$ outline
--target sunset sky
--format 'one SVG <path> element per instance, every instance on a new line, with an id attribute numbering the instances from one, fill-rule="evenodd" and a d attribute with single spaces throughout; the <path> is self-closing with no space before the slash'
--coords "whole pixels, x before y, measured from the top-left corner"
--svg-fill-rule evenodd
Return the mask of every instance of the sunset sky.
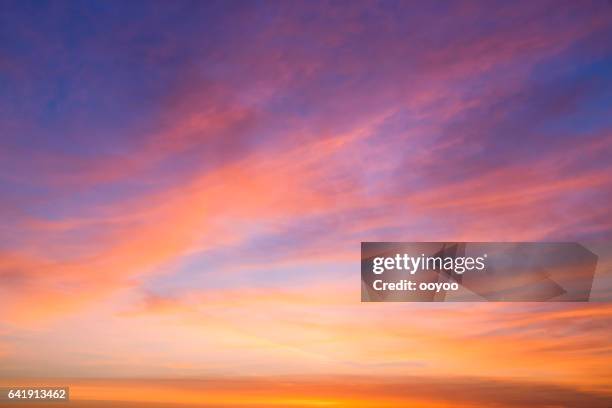
<path id="1" fill-rule="evenodd" d="M 0 1 L 0 384 L 54 384 L 72 386 L 72 397 L 87 407 L 118 400 L 131 407 L 156 402 L 216 407 L 527 407 L 609 407 L 612 403 L 612 303 L 549 303 L 371 304 L 360 302 L 360 241 L 578 241 L 599 244 L 612 241 L 612 4 L 608 1 L 429 2 L 363 1 Z M 612 262 L 601 263 L 596 279 L 609 282 Z"/>

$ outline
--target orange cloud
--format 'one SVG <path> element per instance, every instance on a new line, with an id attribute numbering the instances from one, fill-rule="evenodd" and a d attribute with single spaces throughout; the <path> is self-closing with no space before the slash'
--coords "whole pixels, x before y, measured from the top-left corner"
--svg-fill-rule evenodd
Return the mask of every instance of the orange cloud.
<path id="1" fill-rule="evenodd" d="M 122 407 L 155 406 L 181 406 L 185 404 L 196 407 L 226 407 L 230 408 L 247 407 L 312 408 L 316 407 L 361 408 L 370 408 L 406 406 L 417 407 L 454 407 L 473 408 L 483 406 L 498 406 L 504 408 L 558 404 L 569 407 L 582 407 L 585 403 L 594 408 L 606 408 L 611 401 L 609 395 L 585 392 L 571 387 L 553 386 L 537 382 L 511 381 L 495 381 L 474 377 L 448 377 L 434 378 L 414 376 L 392 377 L 331 376 L 303 376 L 299 377 L 270 377 L 181 380 L 142 379 L 134 380 L 82 380 L 78 379 L 21 381 L 21 385 L 42 384 L 49 386 L 70 386 L 71 404 L 83 407 L 118 406 Z"/>

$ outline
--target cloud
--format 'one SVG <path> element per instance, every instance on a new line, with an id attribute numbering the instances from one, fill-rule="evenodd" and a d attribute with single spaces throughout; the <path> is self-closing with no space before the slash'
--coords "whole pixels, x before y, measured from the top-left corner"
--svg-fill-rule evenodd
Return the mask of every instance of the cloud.
<path id="1" fill-rule="evenodd" d="M 248 372 L 258 374 L 375 372 L 383 376 L 416 371 L 425 375 L 490 377 L 466 405 L 491 403 L 497 393 L 516 405 L 561 404 L 554 395 L 596 406 L 609 378 L 608 307 L 521 305 L 509 312 L 498 305 L 386 305 L 385 309 L 359 304 L 352 280 L 360 241 L 610 239 L 610 123 L 608 119 L 609 25 L 607 4 L 427 5 L 408 10 L 381 3 L 328 4 L 305 2 L 256 4 L 146 5 L 53 5 L 37 11 L 12 5 L 1 13 L 3 57 L 0 68 L 8 86 L 1 99 L 0 146 L 0 301 L 7 340 L 5 374 L 38 374 L 41 366 L 76 375 L 166 373 L 171 375 Z M 518 378 L 553 382 L 534 395 L 513 382 Z M 472 386 L 468 380 L 428 385 L 445 393 Z M 371 391 L 406 398 L 403 393 L 376 383 Z M 412 389 L 400 381 L 397 389 Z M 496 382 L 501 370 L 508 377 Z"/>
<path id="2" fill-rule="evenodd" d="M 452 377 L 432 378 L 413 376 L 393 377 L 329 376 L 314 377 L 302 376 L 298 377 L 277 377 L 208 379 L 196 380 L 164 380 L 156 379 L 134 380 L 84 380 L 44 381 L 50 385 L 70 383 L 72 400 L 85 407 L 109 406 L 136 407 L 144 403 L 171 406 L 188 403 L 193 406 L 222 407 L 262 407 L 266 406 L 291 407 L 315 407 L 322 406 L 349 407 L 358 404 L 362 407 L 391 407 L 402 405 L 437 407 L 451 406 L 470 407 L 482 406 L 517 407 L 529 406 L 608 407 L 611 400 L 609 396 L 580 390 L 570 387 L 551 385 L 542 382 L 498 381 L 474 377 Z"/>

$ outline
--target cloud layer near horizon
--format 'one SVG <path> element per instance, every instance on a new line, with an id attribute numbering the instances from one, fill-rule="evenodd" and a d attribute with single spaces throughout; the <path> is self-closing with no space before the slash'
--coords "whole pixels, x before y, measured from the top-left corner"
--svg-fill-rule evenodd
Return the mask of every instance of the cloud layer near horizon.
<path id="1" fill-rule="evenodd" d="M 86 408 L 95 407 L 109 407 L 134 408 L 144 406 L 180 407 L 187 405 L 195 407 L 226 408 L 243 407 L 262 408 L 271 406 L 283 408 L 334 407 L 392 408 L 400 406 L 441 408 L 446 407 L 472 408 L 486 406 L 517 408 L 528 406 L 549 406 L 607 408 L 611 400 L 604 395 L 564 386 L 516 381 L 504 381 L 473 377 L 427 378 L 409 375 L 400 377 L 389 376 L 376 378 L 356 376 L 316 376 L 249 378 L 241 377 L 170 380 L 166 379 L 129 380 L 87 379 L 72 379 L 59 381 L 39 380 L 35 382 L 27 381 L 22 383 L 60 387 L 70 382 L 70 403 Z M 21 402 L 24 408 L 62 406 L 61 403 L 31 404 Z"/>

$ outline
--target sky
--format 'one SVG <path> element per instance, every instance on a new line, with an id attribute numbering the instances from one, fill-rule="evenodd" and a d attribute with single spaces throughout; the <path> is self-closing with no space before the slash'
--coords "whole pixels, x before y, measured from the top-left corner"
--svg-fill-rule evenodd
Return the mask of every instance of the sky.
<path id="1" fill-rule="evenodd" d="M 601 244 L 612 240 L 612 4 L 607 1 L 430 2 L 362 1 L 0 1 L 0 384 L 67 384 L 84 407 L 119 400 L 131 407 L 154 402 L 231 407 L 566 406 L 608 407 L 612 400 L 612 305 L 608 303 L 555 303 L 369 304 L 360 302 L 359 253 L 360 241 L 577 241 Z M 612 261 L 600 263 L 597 279 L 610 279 Z"/>

